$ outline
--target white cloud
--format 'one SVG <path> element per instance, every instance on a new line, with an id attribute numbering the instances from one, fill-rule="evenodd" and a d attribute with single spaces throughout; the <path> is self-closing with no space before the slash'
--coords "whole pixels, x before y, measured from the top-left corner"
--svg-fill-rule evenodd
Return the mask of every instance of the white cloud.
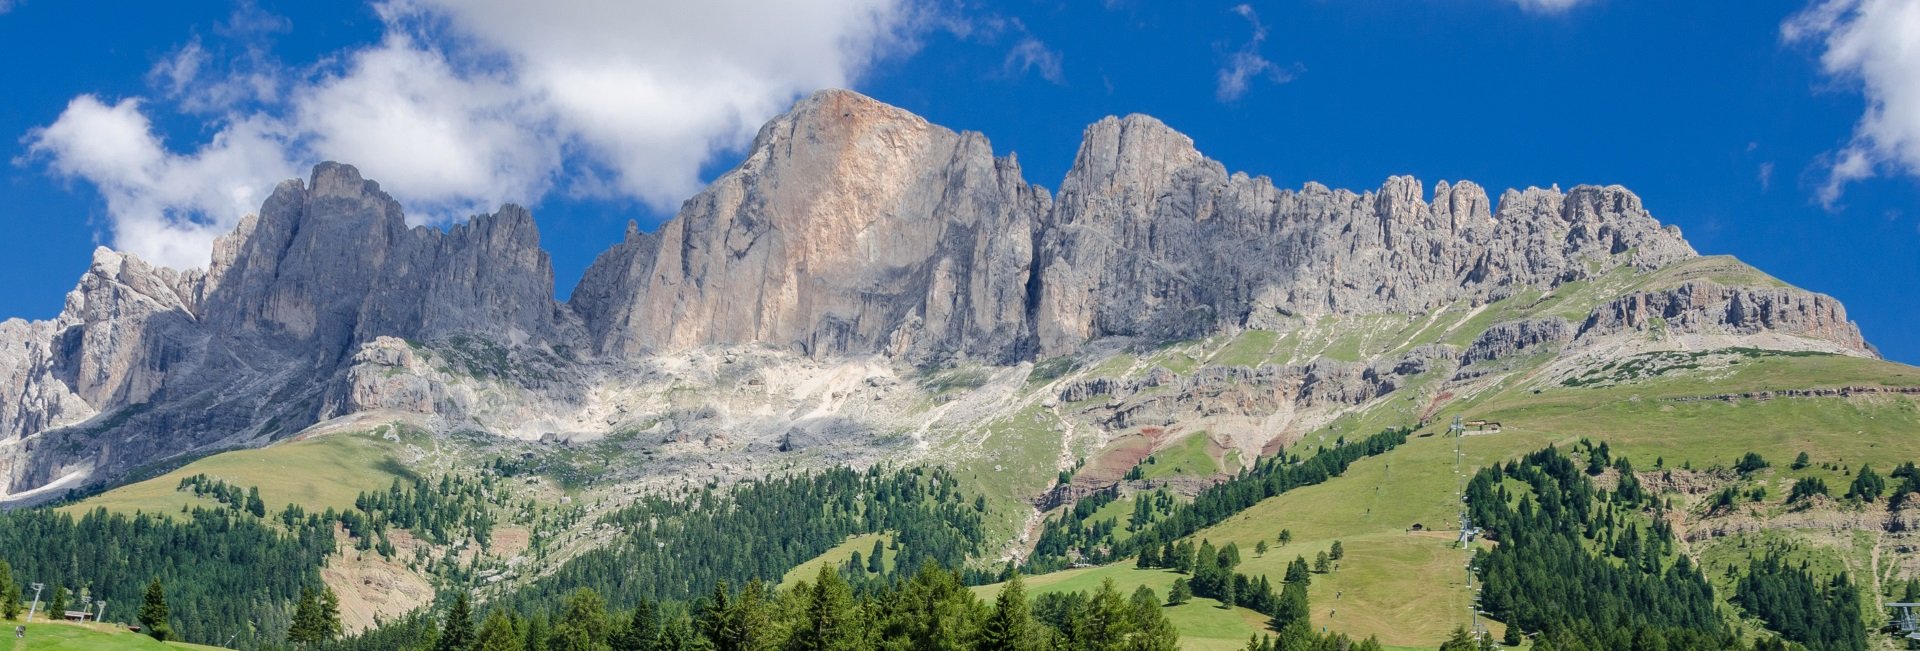
<path id="1" fill-rule="evenodd" d="M 1563 13 L 1579 5 L 1584 4 L 1589 0 L 1510 0 L 1524 11 L 1536 13 Z"/>
<path id="2" fill-rule="evenodd" d="M 1835 207 L 1847 184 L 1888 170 L 1920 176 L 1920 46 L 1920 0 L 1825 0 L 1815 3 L 1782 24 L 1782 37 L 1789 42 L 1818 42 L 1824 49 L 1819 60 L 1824 71 L 1834 78 L 1858 85 L 1867 102 L 1866 112 L 1856 124 L 1849 143 L 1826 158 L 1827 178 L 1816 194 L 1823 206 Z"/>
<path id="3" fill-rule="evenodd" d="M 1292 80 L 1294 71 L 1278 66 L 1260 54 L 1260 47 L 1267 37 L 1267 30 L 1252 7 L 1245 3 L 1231 8 L 1233 12 L 1248 20 L 1253 30 L 1252 36 L 1246 44 L 1239 49 L 1229 53 L 1226 64 L 1218 72 L 1216 95 L 1222 102 L 1231 102 L 1243 96 L 1252 81 L 1264 77 L 1276 83 L 1285 83 Z"/>
<path id="4" fill-rule="evenodd" d="M 1757 179 L 1763 192 L 1770 189 L 1771 181 L 1776 166 L 1773 162 L 1769 161 L 1758 164 L 1757 173 Z"/>
<path id="5" fill-rule="evenodd" d="M 483 210 L 507 201 L 530 202 L 546 193 L 553 175 L 562 163 L 561 140 L 539 102 L 506 79 L 482 73 L 459 75 L 439 52 L 426 49 L 405 35 L 389 35 L 380 46 L 354 53 L 344 72 L 325 76 L 295 92 L 290 120 L 305 133 L 307 147 L 318 157 L 351 163 L 398 197 L 403 197 L 414 219 L 446 219 Z"/>
<path id="6" fill-rule="evenodd" d="M 155 263 L 180 268 L 206 265 L 214 238 L 232 229 L 242 215 L 257 208 L 277 181 L 296 174 L 295 167 L 282 156 L 286 146 L 278 127 L 270 121 L 252 120 L 227 124 L 193 154 L 169 154 L 140 109 L 140 100 L 126 99 L 110 106 L 90 94 L 75 98 L 52 125 L 28 133 L 29 155 L 46 157 L 56 175 L 92 182 L 107 202 L 114 245 Z"/>
<path id="7" fill-rule="evenodd" d="M 1044 79 L 1055 84 L 1064 84 L 1065 80 L 1059 53 L 1049 48 L 1040 40 L 1032 36 L 1025 36 L 1009 52 L 1002 67 L 1009 73 L 1025 74 L 1031 71 L 1036 72 Z"/>
<path id="8" fill-rule="evenodd" d="M 162 104 L 126 99 L 112 105 L 81 95 L 54 123 L 27 135 L 29 150 L 55 173 L 99 187 L 111 213 L 113 245 L 173 267 L 205 265 L 212 235 L 227 229 L 280 180 L 321 159 L 352 163 L 407 205 L 415 218 L 445 219 L 506 201 L 533 203 L 550 191 L 631 198 L 668 210 L 700 189 L 700 170 L 720 154 L 748 143 L 760 125 L 807 91 L 852 85 L 875 61 L 912 48 L 911 33 L 933 18 L 908 0 L 799 0 L 777 3 L 742 0 L 672 3 L 595 0 L 531 3 L 508 0 L 388 0 L 374 5 L 386 29 L 381 39 L 307 64 L 286 65 L 269 57 L 266 36 L 288 28 L 287 22 L 244 3 L 218 31 L 231 45 L 190 41 L 156 63 L 147 77 Z M 207 142 L 176 153 L 155 135 L 146 112 L 159 109 L 205 114 L 223 127 Z M 1033 61 L 1044 77 L 1046 61 Z"/>
<path id="9" fill-rule="evenodd" d="M 455 40 L 504 59 L 511 80 L 566 145 L 609 177 L 606 190 L 664 207 L 675 205 L 700 188 L 699 170 L 716 152 L 746 143 L 766 119 L 785 109 L 796 96 L 819 88 L 847 86 L 876 59 L 894 51 L 910 12 L 902 0 L 802 0 L 774 3 L 740 0 L 670 3 L 637 3 L 624 0 L 577 0 L 567 3 L 528 3 L 515 0 L 398 0 L 383 7 L 389 15 L 446 21 Z"/>

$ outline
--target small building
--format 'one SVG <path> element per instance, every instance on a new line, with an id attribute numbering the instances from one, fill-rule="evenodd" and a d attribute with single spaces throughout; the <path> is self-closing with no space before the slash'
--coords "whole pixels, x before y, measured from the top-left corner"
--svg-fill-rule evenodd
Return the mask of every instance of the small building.
<path id="1" fill-rule="evenodd" d="M 64 619 L 71 622 L 83 622 L 90 621 L 92 617 L 91 613 L 87 611 L 73 611 L 69 610 L 64 612 Z"/>

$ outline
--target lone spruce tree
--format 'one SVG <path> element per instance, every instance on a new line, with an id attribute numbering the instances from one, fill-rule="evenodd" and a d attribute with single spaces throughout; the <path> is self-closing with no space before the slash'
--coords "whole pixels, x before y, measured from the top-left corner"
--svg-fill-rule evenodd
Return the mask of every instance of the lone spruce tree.
<path id="1" fill-rule="evenodd" d="M 165 641 L 172 636 L 170 621 L 170 610 L 167 603 L 162 582 L 156 577 L 145 590 L 143 602 L 138 614 L 138 618 L 145 632 L 158 641 Z"/>
<path id="2" fill-rule="evenodd" d="M 71 600 L 71 596 L 68 590 L 64 587 L 59 587 L 55 589 L 47 607 L 47 612 L 52 613 L 63 613 L 69 605 Z"/>
<path id="3" fill-rule="evenodd" d="M 318 611 L 319 605 L 318 598 L 310 586 L 302 589 L 301 596 L 297 602 L 287 634 L 288 642 L 302 646 L 318 642 L 319 618 Z"/>

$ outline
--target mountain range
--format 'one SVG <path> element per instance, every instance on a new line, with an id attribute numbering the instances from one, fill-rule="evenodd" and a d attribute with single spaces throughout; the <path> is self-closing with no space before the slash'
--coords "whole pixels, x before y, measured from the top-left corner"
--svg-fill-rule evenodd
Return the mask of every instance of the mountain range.
<path id="1" fill-rule="evenodd" d="M 1249 453 L 1292 440 L 1339 413 L 1387 398 L 1413 376 L 1440 368 L 1460 382 L 1512 356 L 1548 350 L 1562 375 L 1631 353 L 1747 346 L 1876 358 L 1837 300 L 1781 284 L 1731 259 L 1699 257 L 1674 226 L 1662 226 L 1630 191 L 1616 186 L 1507 190 L 1495 199 L 1474 183 L 1391 178 L 1377 190 L 1283 189 L 1205 158 L 1190 139 L 1148 116 L 1103 119 L 1087 128 L 1073 165 L 1054 193 L 1025 179 L 1015 156 L 997 156 L 983 134 L 951 131 L 851 91 L 820 91 L 763 127 L 744 159 L 652 233 L 635 228 L 596 259 L 565 302 L 556 300 L 550 261 L 530 212 L 512 204 L 444 230 L 408 225 L 401 206 L 348 164 L 320 163 L 308 179 L 282 182 L 257 212 L 217 243 L 209 268 L 179 271 L 101 248 L 55 320 L 0 324 L 0 494 L 17 501 L 115 481 L 138 469 L 219 450 L 264 445 L 326 422 L 379 411 L 411 414 L 441 431 L 474 430 L 507 437 L 590 439 L 661 419 L 748 466 L 802 438 L 851 454 L 920 419 L 926 408 L 883 395 L 903 377 L 1094 356 L 1109 342 L 1154 346 L 1251 332 L 1298 333 L 1363 317 L 1410 323 L 1586 293 L 1587 304 L 1564 303 L 1552 314 L 1523 310 L 1448 344 L 1411 333 L 1405 342 L 1242 367 L 1235 382 L 1261 385 L 1258 403 L 1235 406 L 1252 423 L 1230 436 Z M 747 372 L 714 370 L 745 357 L 781 385 L 727 404 L 693 407 L 673 399 L 677 384 L 712 390 Z M 825 381 L 881 394 L 854 404 L 846 387 L 814 396 L 809 386 Z"/>

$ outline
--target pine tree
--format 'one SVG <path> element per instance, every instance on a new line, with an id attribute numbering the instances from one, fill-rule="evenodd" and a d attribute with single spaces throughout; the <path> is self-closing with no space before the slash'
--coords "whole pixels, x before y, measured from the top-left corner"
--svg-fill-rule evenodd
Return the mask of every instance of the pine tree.
<path id="1" fill-rule="evenodd" d="M 478 630 L 474 644 L 471 648 L 475 651 L 523 651 L 522 633 L 518 631 L 513 619 L 504 611 L 496 609 L 490 613 Z"/>
<path id="2" fill-rule="evenodd" d="M 1190 585 L 1186 579 L 1183 577 L 1175 580 L 1170 588 L 1168 604 L 1174 606 L 1183 605 L 1187 603 L 1191 600 L 1192 594 Z"/>
<path id="3" fill-rule="evenodd" d="M 339 597 L 330 587 L 323 587 L 319 596 L 316 621 L 318 625 L 316 630 L 320 641 L 328 641 L 334 639 L 342 634 L 343 628 L 339 613 Z"/>
<path id="4" fill-rule="evenodd" d="M 657 606 L 652 600 L 643 598 L 636 607 L 627 625 L 614 635 L 611 644 L 614 651 L 651 651 L 657 647 L 661 631 Z"/>
<path id="5" fill-rule="evenodd" d="M 442 627 L 441 632 L 434 646 L 434 651 L 466 651 L 474 644 L 475 635 L 470 602 L 467 593 L 463 590 L 456 593 L 454 602 L 450 608 Z"/>
<path id="6" fill-rule="evenodd" d="M 1296 556 L 1295 560 L 1290 562 L 1286 570 L 1284 577 L 1285 582 L 1290 584 L 1297 583 L 1304 585 L 1310 584 L 1311 581 L 1307 562 L 1302 556 Z"/>
<path id="7" fill-rule="evenodd" d="M 525 631 L 525 642 L 524 646 L 527 651 L 550 651 L 549 638 L 551 633 L 551 629 L 548 617 L 544 612 L 537 612 L 528 619 Z"/>
<path id="8" fill-rule="evenodd" d="M 141 623 L 144 631 L 158 641 L 165 641 L 171 637 L 173 632 L 170 623 L 170 610 L 167 603 L 163 586 L 160 580 L 156 578 L 149 584 L 144 593 L 143 604 L 138 613 L 138 619 Z"/>
<path id="9" fill-rule="evenodd" d="M 1331 560 L 1341 560 L 1344 555 L 1343 544 L 1337 540 L 1332 543 L 1328 555 Z"/>
<path id="10" fill-rule="evenodd" d="M 69 591 L 64 587 L 57 587 L 54 592 L 47 606 L 47 613 L 55 613 L 54 617 L 60 616 L 59 613 L 63 613 L 68 608 L 71 597 Z"/>
<path id="11" fill-rule="evenodd" d="M 702 604 L 697 623 L 699 633 L 714 644 L 721 651 L 732 651 L 735 647 L 731 642 L 740 636 L 732 630 L 733 600 L 731 591 L 726 581 L 717 581 L 712 591 Z"/>
<path id="12" fill-rule="evenodd" d="M 598 651 L 607 645 L 610 635 L 610 627 L 606 615 L 606 602 L 598 593 L 590 588 L 583 587 L 574 591 L 567 599 L 560 618 L 554 625 L 550 645 L 552 651 Z"/>
<path id="13" fill-rule="evenodd" d="M 1194 568 L 1194 562 L 1195 552 L 1190 542 L 1183 541 L 1175 546 L 1172 564 L 1174 570 L 1181 573 L 1190 573 Z"/>
<path id="14" fill-rule="evenodd" d="M 1330 566 L 1329 553 L 1322 551 L 1317 553 L 1313 566 L 1314 573 L 1326 573 L 1330 571 Z"/>
<path id="15" fill-rule="evenodd" d="M 1289 582 L 1282 589 L 1278 604 L 1274 608 L 1270 627 L 1279 631 L 1285 631 L 1290 625 L 1306 622 L 1309 615 L 1309 606 L 1306 582 Z"/>
<path id="16" fill-rule="evenodd" d="M 1255 548 L 1256 556 L 1263 556 L 1269 550 L 1268 544 L 1263 540 L 1257 542 Z"/>
<path id="17" fill-rule="evenodd" d="M 1791 469 L 1796 470 L 1804 469 L 1810 465 L 1810 459 L 1808 453 L 1803 451 L 1799 453 L 1791 465 Z"/>
<path id="18" fill-rule="evenodd" d="M 1084 626 L 1075 631 L 1075 648 L 1093 649 L 1107 647 L 1124 648 L 1125 641 L 1134 634 L 1137 620 L 1129 602 L 1119 594 L 1112 578 L 1106 578 L 1088 604 L 1085 616 Z"/>
<path id="19" fill-rule="evenodd" d="M 317 596 L 311 587 L 304 587 L 298 601 L 287 634 L 288 641 L 297 645 L 306 645 L 319 642 L 320 618 L 318 613 L 319 605 Z"/>
<path id="20" fill-rule="evenodd" d="M 1024 594 L 1024 586 L 1019 574 L 1015 572 L 1003 586 L 974 646 L 975 651 L 1036 651 L 1042 646 L 1036 635 L 1031 610 Z"/>
<path id="21" fill-rule="evenodd" d="M 1476 645 L 1473 639 L 1467 632 L 1464 627 L 1457 627 L 1448 640 L 1444 641 L 1439 648 L 1440 651 L 1475 651 Z"/>
<path id="22" fill-rule="evenodd" d="M 850 588 L 840 574 L 824 563 L 817 574 L 815 583 L 806 589 L 805 619 L 790 635 L 787 648 L 792 651 L 849 651 L 862 648 L 865 641 L 853 600 Z"/>
<path id="23" fill-rule="evenodd" d="M 1223 581 L 1223 583 L 1219 590 L 1219 597 L 1220 607 L 1224 609 L 1232 609 L 1236 604 L 1235 582 L 1231 580 Z"/>
<path id="24" fill-rule="evenodd" d="M 1885 490 L 1886 482 L 1881 476 L 1871 469 L 1870 465 L 1863 465 L 1855 477 L 1851 485 L 1847 496 L 1869 502 L 1877 500 Z"/>
<path id="25" fill-rule="evenodd" d="M 1282 546 L 1288 545 L 1294 539 L 1290 529 L 1282 529 L 1277 538 L 1277 542 Z"/>
<path id="26" fill-rule="evenodd" d="M 1126 647 L 1131 650 L 1140 651 L 1172 651 L 1178 648 L 1179 643 L 1178 632 L 1162 611 L 1158 597 L 1151 589 L 1145 586 L 1139 586 L 1135 591 L 1131 599 L 1135 620 L 1135 636 Z"/>
<path id="27" fill-rule="evenodd" d="M 12 567 L 4 560 L 0 560 L 0 615 L 9 620 L 17 620 L 22 609 L 22 597 L 20 587 L 15 581 Z"/>
<path id="28" fill-rule="evenodd" d="M 881 541 L 876 539 L 868 558 L 867 571 L 876 574 L 880 574 L 884 572 L 884 547 Z"/>

